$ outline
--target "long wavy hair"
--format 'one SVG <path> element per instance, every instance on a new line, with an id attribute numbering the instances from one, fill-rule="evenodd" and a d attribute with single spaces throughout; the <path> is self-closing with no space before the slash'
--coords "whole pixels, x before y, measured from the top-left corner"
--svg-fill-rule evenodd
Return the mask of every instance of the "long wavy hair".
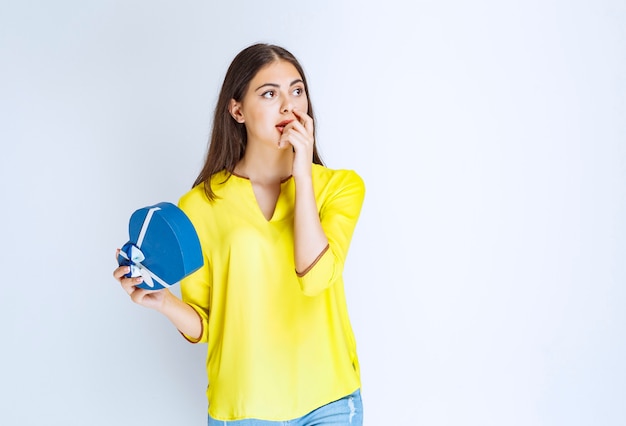
<path id="1" fill-rule="evenodd" d="M 286 61 L 292 64 L 300 74 L 307 94 L 307 100 L 308 114 L 315 120 L 307 81 L 302 67 L 296 58 L 290 52 L 283 48 L 275 45 L 259 43 L 250 46 L 241 51 L 233 60 L 226 73 L 214 112 L 213 126 L 204 166 L 195 181 L 193 187 L 203 183 L 205 192 L 209 200 L 214 200 L 216 196 L 211 187 L 210 179 L 216 172 L 227 171 L 227 180 L 233 172 L 236 165 L 243 157 L 247 144 L 247 132 L 244 124 L 236 121 L 229 112 L 229 105 L 232 98 L 240 103 L 246 92 L 250 82 L 260 69 L 276 61 Z M 314 143 L 313 152 L 313 163 L 324 165 Z"/>

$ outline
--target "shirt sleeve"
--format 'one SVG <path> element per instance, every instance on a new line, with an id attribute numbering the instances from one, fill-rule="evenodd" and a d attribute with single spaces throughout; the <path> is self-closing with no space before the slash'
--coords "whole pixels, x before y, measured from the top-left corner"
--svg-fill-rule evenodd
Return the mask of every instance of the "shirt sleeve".
<path id="1" fill-rule="evenodd" d="M 204 263 L 202 267 L 193 273 L 181 280 L 181 296 L 182 300 L 193 308 L 201 319 L 201 335 L 199 339 L 195 336 L 188 336 L 183 333 L 181 333 L 187 340 L 193 343 L 208 343 L 208 328 L 209 310 L 211 294 L 210 270 L 211 266 L 208 258 L 203 250 Z M 179 202 L 179 206 L 187 215 L 196 229 L 200 239 L 201 247 L 203 242 L 201 227 L 201 223 L 194 219 L 194 203 L 192 199 L 184 196 Z"/>
<path id="2" fill-rule="evenodd" d="M 365 184 L 359 175 L 353 171 L 347 171 L 335 181 L 330 182 L 317 199 L 321 225 L 329 242 L 328 246 L 308 269 L 298 276 L 299 283 L 303 293 L 308 296 L 315 296 L 331 286 L 342 276 L 343 270 L 351 239 L 359 217 L 365 194 Z"/>

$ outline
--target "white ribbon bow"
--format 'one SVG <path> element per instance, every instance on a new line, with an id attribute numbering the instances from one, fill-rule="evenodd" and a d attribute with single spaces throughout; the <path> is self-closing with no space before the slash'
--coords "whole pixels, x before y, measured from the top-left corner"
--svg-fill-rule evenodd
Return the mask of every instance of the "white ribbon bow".
<path id="1" fill-rule="evenodd" d="M 177 283 L 169 284 L 152 272 L 146 266 L 141 263 L 145 258 L 145 256 L 141 250 L 141 246 L 154 212 L 161 209 L 158 207 L 154 207 L 149 209 L 140 231 L 138 239 L 136 244 L 131 245 L 127 252 L 123 250 L 119 252 L 122 257 L 130 261 L 130 277 L 137 277 L 141 276 L 148 287 L 153 288 L 155 287 L 154 280 L 165 288 L 171 287 Z"/>

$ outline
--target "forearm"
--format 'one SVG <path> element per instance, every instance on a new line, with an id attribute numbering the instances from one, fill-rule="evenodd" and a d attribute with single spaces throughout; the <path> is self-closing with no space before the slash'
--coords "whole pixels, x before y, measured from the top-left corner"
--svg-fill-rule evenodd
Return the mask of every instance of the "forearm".
<path id="1" fill-rule="evenodd" d="M 195 340 L 200 339 L 202 332 L 202 322 L 200 317 L 196 311 L 189 305 L 168 291 L 161 307 L 159 311 L 168 318 L 179 331 L 189 337 Z"/>
<path id="2" fill-rule="evenodd" d="M 303 177 L 296 177 L 296 189 L 294 219 L 294 249 L 296 272 L 304 272 L 319 256 L 324 251 L 328 245 L 328 240 L 322 228 L 315 198 L 311 175 Z"/>

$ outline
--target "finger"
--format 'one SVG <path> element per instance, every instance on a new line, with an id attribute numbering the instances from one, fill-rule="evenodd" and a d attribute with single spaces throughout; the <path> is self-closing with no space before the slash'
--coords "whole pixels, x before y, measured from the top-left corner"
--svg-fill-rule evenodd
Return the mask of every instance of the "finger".
<path id="1" fill-rule="evenodd" d="M 305 122 L 312 122 L 312 117 L 310 116 L 305 112 L 296 107 L 295 107 L 291 110 L 294 114 L 302 124 L 305 124 Z"/>
<path id="2" fill-rule="evenodd" d="M 298 119 L 299 124 L 300 124 L 306 129 L 307 133 L 312 134 L 313 134 L 313 132 L 314 126 L 312 117 L 296 108 L 292 110 L 294 114 Z"/>
<path id="3" fill-rule="evenodd" d="M 298 134 L 298 132 L 296 129 L 292 128 L 288 129 L 286 127 L 281 136 L 278 143 L 278 147 L 279 149 L 283 149 L 294 145 L 294 138 L 296 138 Z"/>
<path id="4" fill-rule="evenodd" d="M 130 278 L 124 278 L 120 280 L 122 287 L 127 294 L 132 295 L 133 295 L 135 291 L 139 290 L 140 289 L 136 286 L 142 283 L 144 278 L 140 277 L 134 277 Z"/>
<path id="5" fill-rule="evenodd" d="M 309 138 L 304 135 L 300 132 L 295 129 L 291 129 L 286 136 L 285 140 L 293 146 L 307 146 L 309 143 Z"/>
<path id="6" fill-rule="evenodd" d="M 132 301 L 136 303 L 140 303 L 145 295 L 148 291 L 140 288 L 134 287 L 132 292 L 130 293 L 129 294 L 131 298 Z"/>
<path id="7" fill-rule="evenodd" d="M 305 131 L 302 125 L 295 120 L 286 125 L 278 141 L 278 148 L 281 149 L 286 148 L 291 145 L 290 139 L 294 137 L 298 132 L 303 132 Z M 295 126 L 299 126 L 300 131 L 299 129 Z"/>
<path id="8" fill-rule="evenodd" d="M 295 127 L 293 127 L 284 132 L 281 139 L 281 143 L 285 145 L 289 144 L 295 148 L 295 149 L 299 149 L 301 147 L 306 150 L 312 150 L 314 140 L 310 135 L 305 132 L 304 133 Z"/>
<path id="9" fill-rule="evenodd" d="M 307 126 L 298 120 L 293 120 L 285 127 L 281 135 L 281 139 L 285 139 L 294 136 L 298 134 L 302 135 L 307 138 L 312 142 L 314 138 L 312 131 L 306 127 Z"/>
<path id="10" fill-rule="evenodd" d="M 120 266 L 113 271 L 113 275 L 116 280 L 120 280 L 123 276 L 130 272 L 130 267 L 128 266 Z"/>
<path id="11" fill-rule="evenodd" d="M 295 131 L 306 135 L 310 132 L 308 131 L 303 123 L 297 120 L 293 121 L 287 125 L 283 131 L 283 135 L 288 134 Z"/>
<path id="12" fill-rule="evenodd" d="M 157 290 L 153 290 L 135 287 L 130 295 L 133 302 L 146 306 L 153 302 L 158 302 L 158 300 L 162 298 L 164 293 L 168 291 L 167 289 L 163 288 Z M 157 294 L 162 293 L 161 296 Z M 145 302 L 148 301 L 148 304 Z"/>

